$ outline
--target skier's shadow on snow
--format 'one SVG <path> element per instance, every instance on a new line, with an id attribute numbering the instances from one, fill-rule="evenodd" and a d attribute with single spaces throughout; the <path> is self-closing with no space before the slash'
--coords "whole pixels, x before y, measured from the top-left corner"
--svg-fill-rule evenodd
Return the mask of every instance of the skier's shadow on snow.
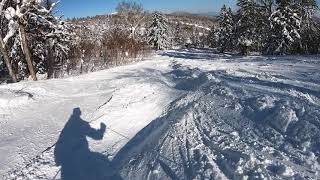
<path id="1" fill-rule="evenodd" d="M 97 130 L 91 127 L 89 123 L 80 118 L 81 112 L 80 108 L 74 108 L 73 113 L 63 129 L 57 142 L 54 151 L 56 165 L 61 166 L 61 180 L 101 180 L 116 179 L 114 180 L 122 179 L 112 167 L 110 162 L 107 157 L 102 154 L 95 152 L 90 151 L 86 137 L 87 136 L 95 140 L 101 140 L 103 137 L 106 130 L 106 125 L 102 123 L 100 125 L 100 129 Z"/>

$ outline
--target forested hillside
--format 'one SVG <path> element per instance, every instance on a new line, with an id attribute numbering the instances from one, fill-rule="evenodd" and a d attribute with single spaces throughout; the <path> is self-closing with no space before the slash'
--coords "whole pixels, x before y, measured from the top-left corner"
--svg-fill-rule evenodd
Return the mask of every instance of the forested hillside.
<path id="1" fill-rule="evenodd" d="M 158 12 L 148 12 L 141 4 L 134 2 L 119 2 L 114 14 L 83 18 L 63 20 L 55 16 L 56 2 L 49 0 L 45 1 L 31 0 L 24 1 L 2 0 L 0 5 L 1 41 L 0 71 L 2 79 L 7 82 L 15 82 L 27 79 L 48 78 L 56 78 L 95 71 L 139 60 L 156 50 L 186 48 L 201 48 L 208 47 L 215 48 L 222 52 L 232 52 L 247 55 L 254 53 L 269 55 L 310 54 L 319 54 L 320 30 L 319 20 L 316 16 L 318 9 L 316 0 L 300 0 L 296 1 L 286 0 L 277 1 L 269 0 L 237 0 L 237 11 L 223 5 L 219 17 L 204 16 L 187 13 L 162 14 Z M 165 18 L 165 33 L 166 45 L 163 49 L 150 40 L 150 31 L 159 30 L 154 27 L 154 14 L 159 14 Z"/>

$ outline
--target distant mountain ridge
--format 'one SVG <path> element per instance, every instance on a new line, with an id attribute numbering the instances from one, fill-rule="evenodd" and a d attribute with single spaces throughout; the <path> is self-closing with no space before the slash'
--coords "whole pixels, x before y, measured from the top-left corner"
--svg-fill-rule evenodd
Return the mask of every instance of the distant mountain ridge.
<path id="1" fill-rule="evenodd" d="M 200 12 L 196 13 L 183 11 L 178 11 L 170 13 L 172 15 L 182 15 L 197 16 L 208 16 L 213 17 L 218 16 L 219 13 L 217 12 Z"/>

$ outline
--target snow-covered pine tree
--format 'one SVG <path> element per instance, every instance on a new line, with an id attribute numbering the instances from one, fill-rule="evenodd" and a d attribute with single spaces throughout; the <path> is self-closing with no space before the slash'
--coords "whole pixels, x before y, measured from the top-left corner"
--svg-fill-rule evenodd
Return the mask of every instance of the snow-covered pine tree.
<path id="1" fill-rule="evenodd" d="M 207 37 L 209 43 L 209 47 L 214 48 L 216 48 L 218 43 L 219 32 L 216 31 L 219 29 L 214 26 L 213 25 L 210 29 L 210 31 Z"/>
<path id="2" fill-rule="evenodd" d="M 19 70 L 20 78 L 27 78 L 30 74 L 35 81 L 37 79 L 35 73 L 44 73 L 48 72 L 48 76 L 50 77 L 54 64 L 61 64 L 61 62 L 56 62 L 62 60 L 68 52 L 68 47 L 70 39 L 70 34 L 68 30 L 68 26 L 58 18 L 54 17 L 52 11 L 55 5 L 54 2 L 49 10 L 43 6 L 47 3 L 44 3 L 40 0 L 32 0 L 18 1 L 8 0 L 12 3 L 7 5 L 5 13 L 7 21 L 7 29 L 5 33 L 6 35 L 3 40 L 8 47 L 9 53 L 13 58 L 13 63 L 15 63 L 16 69 Z M 27 61 L 28 71 L 25 71 L 25 65 Z"/>
<path id="3" fill-rule="evenodd" d="M 219 31 L 218 44 L 218 48 L 220 52 L 224 52 L 227 50 L 231 50 L 233 46 L 232 45 L 233 40 L 234 36 L 233 31 L 234 33 L 234 27 L 233 14 L 231 8 L 227 8 L 226 5 L 224 5 L 221 10 L 221 12 L 219 18 Z"/>
<path id="4" fill-rule="evenodd" d="M 298 9 L 302 19 L 301 30 L 300 32 L 302 41 L 302 46 L 300 51 L 301 51 L 308 54 L 314 54 L 319 52 L 320 42 L 320 27 L 319 22 L 315 21 L 314 17 L 315 15 L 316 10 L 319 8 L 317 4 L 316 0 L 296 0 L 296 8 Z"/>
<path id="5" fill-rule="evenodd" d="M 267 52 L 270 54 L 286 54 L 297 53 L 295 51 L 297 44 L 301 45 L 301 37 L 300 33 L 301 27 L 301 17 L 298 10 L 295 8 L 295 4 L 289 0 L 277 0 L 277 6 L 276 11 L 272 13 L 270 17 L 271 33 L 270 39 L 268 44 L 268 48 Z"/>
<path id="6" fill-rule="evenodd" d="M 35 17 L 29 16 L 28 22 L 27 29 L 29 33 L 29 38 L 32 39 L 33 54 L 37 61 L 37 67 L 38 73 L 42 74 L 47 73 L 49 79 L 53 76 L 54 70 L 60 67 L 64 64 L 67 57 L 68 52 L 71 39 L 71 35 L 69 27 L 66 23 L 59 18 L 55 17 L 52 12 L 56 4 L 51 2 L 45 1 L 47 2 L 40 2 L 32 7 L 30 7 L 32 13 L 34 10 Z M 36 21 L 33 19 L 37 18 Z"/>
<path id="7" fill-rule="evenodd" d="M 153 47 L 153 48 L 157 50 L 161 50 L 169 48 L 171 43 L 170 44 L 169 32 L 168 21 L 166 17 L 165 17 L 161 14 L 157 12 L 153 14 L 153 21 L 150 27 L 148 35 L 149 40 L 148 41 Z"/>
<path id="8" fill-rule="evenodd" d="M 239 8 L 239 9 L 237 13 L 237 20 L 235 24 L 235 35 L 237 40 L 237 44 L 239 49 L 243 56 L 248 54 L 250 50 L 253 51 L 258 51 L 261 49 L 262 41 L 262 34 L 261 29 L 262 31 L 263 20 L 262 13 L 260 9 L 257 5 L 254 0 L 238 0 L 237 6 L 238 4 Z"/>
<path id="9" fill-rule="evenodd" d="M 279 0 L 255 0 L 256 5 L 267 14 L 271 15 L 275 8 L 276 2 Z"/>
<path id="10" fill-rule="evenodd" d="M 257 29 L 258 29 L 261 42 L 260 40 L 260 44 L 261 43 L 259 46 L 259 52 L 266 53 L 266 49 L 270 48 L 268 42 L 272 39 L 269 37 L 272 37 L 271 28 L 270 17 L 273 12 L 275 8 L 275 0 L 256 0 L 255 2 L 259 13 L 258 22 L 259 22 L 258 25 Z"/>

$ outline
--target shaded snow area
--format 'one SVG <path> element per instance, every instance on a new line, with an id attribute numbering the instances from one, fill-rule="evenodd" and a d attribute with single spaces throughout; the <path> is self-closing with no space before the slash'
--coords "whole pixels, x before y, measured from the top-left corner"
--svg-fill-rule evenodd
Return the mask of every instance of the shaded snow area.
<path id="1" fill-rule="evenodd" d="M 34 82 L 26 82 L 0 86 L 0 175 L 5 179 L 69 179 L 76 180 L 131 179 L 136 180 L 151 179 L 320 179 L 320 59 L 316 57 L 263 57 L 259 56 L 239 57 L 226 54 L 214 54 L 209 50 L 191 50 L 166 51 L 152 57 L 147 61 L 72 78 Z"/>

